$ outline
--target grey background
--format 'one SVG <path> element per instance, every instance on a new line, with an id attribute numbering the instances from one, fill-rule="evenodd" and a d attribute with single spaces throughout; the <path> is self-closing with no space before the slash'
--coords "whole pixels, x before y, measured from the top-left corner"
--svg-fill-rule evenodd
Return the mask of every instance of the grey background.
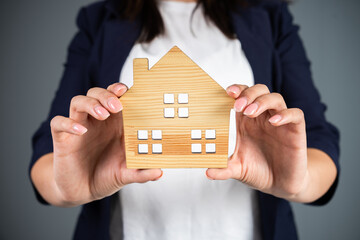
<path id="1" fill-rule="evenodd" d="M 0 79 L 1 83 L 0 94 L 0 149 L 0 239 L 71 239 L 79 208 L 65 209 L 43 206 L 36 202 L 28 179 L 27 168 L 31 153 L 30 138 L 47 113 L 63 69 L 62 65 L 65 59 L 67 46 L 76 30 L 74 20 L 79 7 L 92 1 L 86 0 L 68 1 L 42 0 L 0 0 Z M 342 173 L 337 193 L 331 203 L 324 207 L 312 207 L 300 204 L 294 204 L 296 219 L 301 239 L 360 239 L 360 232 L 358 227 L 360 190 L 359 186 L 360 152 L 359 140 L 360 132 L 359 124 L 360 114 L 359 106 L 360 98 L 358 93 L 360 85 L 359 77 L 360 37 L 360 0 L 298 0 L 291 7 L 296 22 L 301 25 L 301 33 L 309 56 L 313 63 L 312 67 L 315 84 L 319 89 L 323 100 L 328 106 L 327 118 L 340 128 L 342 136 L 341 144 L 342 152 L 341 157 Z"/>

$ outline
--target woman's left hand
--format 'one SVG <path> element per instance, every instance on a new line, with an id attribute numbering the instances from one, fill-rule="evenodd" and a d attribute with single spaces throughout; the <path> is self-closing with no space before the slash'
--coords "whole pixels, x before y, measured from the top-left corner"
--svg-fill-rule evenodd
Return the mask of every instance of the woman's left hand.
<path id="1" fill-rule="evenodd" d="M 264 85 L 258 84 L 251 87 L 243 85 L 235 85 L 231 86 L 227 89 L 227 93 L 232 97 L 236 99 L 234 107 L 236 111 L 237 131 L 237 141 L 234 153 L 229 159 L 227 168 L 223 169 L 208 169 L 206 173 L 209 179 L 222 180 L 233 178 L 238 180 L 260 191 L 283 198 L 290 199 L 300 193 L 307 184 L 308 175 L 307 164 L 307 150 L 305 124 L 304 115 L 301 109 L 293 108 L 287 108 L 286 104 L 282 96 L 277 93 L 270 93 L 268 88 Z"/>

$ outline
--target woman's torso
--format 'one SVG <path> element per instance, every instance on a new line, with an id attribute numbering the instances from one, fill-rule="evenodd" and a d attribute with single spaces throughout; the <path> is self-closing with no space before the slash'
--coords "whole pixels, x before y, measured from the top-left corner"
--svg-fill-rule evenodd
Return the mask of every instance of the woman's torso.
<path id="1" fill-rule="evenodd" d="M 255 191 L 236 180 L 212 181 L 206 178 L 205 169 L 163 169 L 164 175 L 159 181 L 142 184 L 132 184 L 125 187 L 119 192 L 117 204 L 121 205 L 121 216 L 115 214 L 112 219 L 110 231 L 113 239 L 119 239 L 121 232 L 116 229 L 122 228 L 125 239 L 255 239 L 259 239 L 258 209 Z M 150 43 L 136 43 L 132 49 L 125 63 L 120 76 L 120 82 L 132 87 L 132 58 L 149 58 L 150 69 L 172 46 L 176 45 L 225 89 L 232 84 L 245 84 L 250 86 L 254 84 L 253 74 L 249 64 L 241 48 L 241 44 L 238 39 L 229 40 L 211 23 L 206 21 L 200 8 L 196 10 L 190 23 L 191 15 L 196 3 L 172 2 L 161 1 L 159 8 L 165 24 L 165 35 L 158 37 Z M 232 113 L 230 125 L 229 144 L 229 156 L 233 152 L 236 139 L 234 115 Z M 123 226 L 118 226 L 122 222 Z"/>

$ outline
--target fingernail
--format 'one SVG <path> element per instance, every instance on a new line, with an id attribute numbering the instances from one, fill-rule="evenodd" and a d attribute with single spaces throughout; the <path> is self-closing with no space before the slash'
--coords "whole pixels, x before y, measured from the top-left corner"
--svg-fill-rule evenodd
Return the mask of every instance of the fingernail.
<path id="1" fill-rule="evenodd" d="M 244 98 L 241 98 L 237 100 L 236 101 L 234 107 L 235 111 L 238 112 L 242 112 L 245 107 L 247 104 L 247 99 L 243 97 Z"/>
<path id="2" fill-rule="evenodd" d="M 122 110 L 122 105 L 119 99 L 115 98 L 110 98 L 108 101 L 108 106 L 113 110 L 117 112 Z"/>
<path id="3" fill-rule="evenodd" d="M 234 86 L 229 86 L 231 87 L 228 87 L 226 91 L 228 92 L 226 93 L 232 93 L 237 97 L 240 93 L 240 91 L 238 87 Z"/>
<path id="4" fill-rule="evenodd" d="M 126 87 L 125 86 L 121 84 L 117 84 L 114 88 L 115 93 L 119 95 L 120 95 L 120 91 L 124 91 L 122 90 Z"/>
<path id="5" fill-rule="evenodd" d="M 163 173 L 162 169 L 161 172 L 160 176 L 153 180 L 153 181 L 157 181 L 158 180 L 162 177 Z"/>
<path id="6" fill-rule="evenodd" d="M 74 124 L 72 128 L 76 134 L 77 133 L 78 133 L 82 135 L 86 133 L 88 130 L 88 129 L 79 124 Z"/>
<path id="7" fill-rule="evenodd" d="M 283 118 L 279 115 L 275 115 L 273 116 L 269 119 L 270 124 L 271 123 L 277 123 Z"/>
<path id="8" fill-rule="evenodd" d="M 245 110 L 243 114 L 246 115 L 251 115 L 255 113 L 258 108 L 258 105 L 255 103 L 253 103 L 249 105 Z"/>
<path id="9" fill-rule="evenodd" d="M 101 106 L 96 106 L 95 109 L 95 111 L 99 116 L 104 117 L 106 118 L 110 116 L 110 114 L 106 109 Z"/>

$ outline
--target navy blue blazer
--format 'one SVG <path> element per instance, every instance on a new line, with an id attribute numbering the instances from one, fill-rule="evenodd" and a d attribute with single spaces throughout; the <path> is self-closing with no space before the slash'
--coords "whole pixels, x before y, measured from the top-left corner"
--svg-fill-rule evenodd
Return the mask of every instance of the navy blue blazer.
<path id="1" fill-rule="evenodd" d="M 286 3 L 275 0 L 266 0 L 246 9 L 240 9 L 231 13 L 237 36 L 241 42 L 245 53 L 253 70 L 255 83 L 266 84 L 271 91 L 279 92 L 284 98 L 289 108 L 297 107 L 303 110 L 305 115 L 308 147 L 320 149 L 329 155 L 334 162 L 339 174 L 339 134 L 336 128 L 326 121 L 324 114 L 326 107 L 321 101 L 318 93 L 313 84 L 310 69 L 310 65 L 298 33 L 298 27 L 294 25 Z M 85 95 L 88 89 L 96 86 L 105 88 L 114 82 L 118 82 L 121 69 L 128 55 L 140 32 L 140 27 L 137 21 L 130 22 L 120 19 L 116 4 L 120 0 L 106 0 L 91 5 L 81 9 L 78 15 L 77 22 L 79 30 L 70 44 L 64 73 L 47 119 L 36 132 L 32 139 L 33 149 L 33 154 L 29 170 L 42 155 L 53 151 L 49 121 L 56 115 L 68 116 L 70 101 L 76 95 Z M 290 204 L 285 200 L 266 194 L 258 192 L 258 196 L 261 215 L 261 226 L 263 239 L 298 239 Z M 112 197 L 107 198 L 84 205 L 80 214 L 73 239 L 109 239 L 110 208 Z M 317 205 L 322 205 L 328 202 L 334 193 L 338 179 L 323 197 L 310 204 Z M 46 204 L 46 202 L 35 189 L 39 201 Z"/>

